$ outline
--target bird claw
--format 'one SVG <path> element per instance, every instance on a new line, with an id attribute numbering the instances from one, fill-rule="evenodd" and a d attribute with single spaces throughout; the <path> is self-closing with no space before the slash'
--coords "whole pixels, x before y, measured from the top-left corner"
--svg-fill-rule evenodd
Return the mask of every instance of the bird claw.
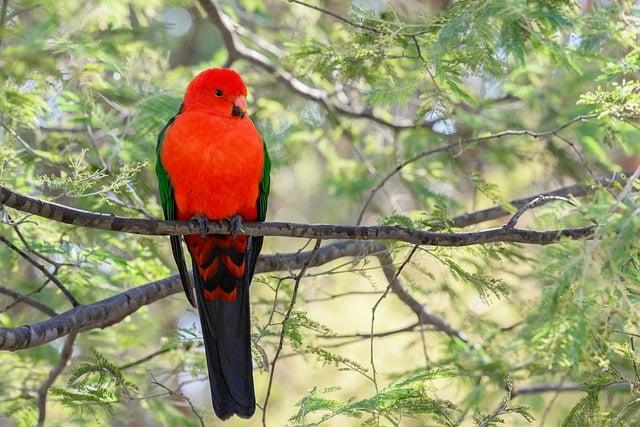
<path id="1" fill-rule="evenodd" d="M 242 218 L 238 215 L 236 215 L 229 219 L 231 227 L 231 234 L 234 238 L 241 230 L 242 222 Z"/>
<path id="2" fill-rule="evenodd" d="M 199 229 L 201 237 L 205 237 L 207 233 L 207 218 L 201 215 L 197 215 L 192 218 L 192 219 L 196 221 L 198 224 Z"/>

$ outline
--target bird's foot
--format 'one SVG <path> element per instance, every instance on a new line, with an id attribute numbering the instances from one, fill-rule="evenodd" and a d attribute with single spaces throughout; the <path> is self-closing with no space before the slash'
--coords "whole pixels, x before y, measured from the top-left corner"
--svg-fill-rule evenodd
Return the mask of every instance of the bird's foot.
<path id="1" fill-rule="evenodd" d="M 231 234 L 234 238 L 241 230 L 242 224 L 242 218 L 240 215 L 236 215 L 231 218 L 229 218 L 229 220 L 231 228 Z"/>
<path id="2" fill-rule="evenodd" d="M 198 224 L 199 229 L 201 237 L 205 237 L 207 233 L 207 218 L 202 215 L 197 215 L 192 218 L 192 220 L 195 220 Z"/>

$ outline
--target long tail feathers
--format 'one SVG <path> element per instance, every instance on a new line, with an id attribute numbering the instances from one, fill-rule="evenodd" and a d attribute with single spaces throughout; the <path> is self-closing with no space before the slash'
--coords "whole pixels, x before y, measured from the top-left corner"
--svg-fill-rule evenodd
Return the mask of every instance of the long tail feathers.
<path id="1" fill-rule="evenodd" d="M 195 290 L 201 322 L 208 369 L 213 406 L 217 416 L 224 420 L 235 414 L 244 418 L 250 418 L 255 412 L 255 396 L 252 371 L 251 336 L 249 287 L 253 275 L 255 263 L 262 245 L 262 238 L 250 238 L 243 257 L 245 268 L 244 274 L 240 278 L 230 277 L 232 273 L 221 268 L 224 272 L 217 271 L 214 277 L 228 283 L 232 279 L 235 283 L 235 298 L 231 300 L 223 297 L 205 298 L 205 291 L 212 286 L 202 276 L 195 261 L 193 263 Z"/>

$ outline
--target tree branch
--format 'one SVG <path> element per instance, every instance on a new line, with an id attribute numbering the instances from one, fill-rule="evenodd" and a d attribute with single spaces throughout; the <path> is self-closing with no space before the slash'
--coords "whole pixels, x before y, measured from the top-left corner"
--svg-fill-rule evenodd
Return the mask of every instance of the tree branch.
<path id="1" fill-rule="evenodd" d="M 321 240 L 319 238 L 315 244 L 307 261 L 302 267 L 295 279 L 294 286 L 290 302 L 286 313 L 282 321 L 282 325 L 279 337 L 278 345 L 272 362 L 267 389 L 262 409 L 262 425 L 266 427 L 266 418 L 269 400 L 270 398 L 276 365 L 283 347 L 287 325 L 296 302 L 299 286 L 302 278 L 303 278 L 306 271 L 320 249 Z"/>
<path id="2" fill-rule="evenodd" d="M 592 236 L 595 231 L 595 226 L 543 231 L 499 228 L 473 232 L 457 233 L 442 233 L 419 230 L 400 226 L 346 226 L 326 224 L 301 224 L 281 222 L 244 222 L 240 234 L 259 236 L 276 236 L 321 239 L 380 240 L 401 241 L 418 245 L 457 247 L 496 242 L 505 242 L 542 245 L 550 244 L 563 238 L 582 239 Z M 86 211 L 36 199 L 16 193 L 0 185 L 0 204 L 25 212 L 67 224 L 105 230 L 144 235 L 181 235 L 200 234 L 198 221 L 168 221 L 123 217 Z M 213 234 L 228 234 L 232 232 L 229 221 L 208 221 L 206 232 Z"/>
<path id="3" fill-rule="evenodd" d="M 51 317 L 54 317 L 58 315 L 55 311 L 48 306 L 28 296 L 13 290 L 5 286 L 0 286 L 0 293 L 8 296 L 12 298 L 16 302 L 22 302 L 35 308 L 45 314 Z"/>
<path id="4" fill-rule="evenodd" d="M 14 350 L 35 347 L 64 336 L 73 331 L 81 331 L 108 326 L 120 321 L 143 306 L 170 295 L 178 293 L 182 290 L 177 274 L 164 279 L 141 286 L 92 304 L 80 306 L 46 321 L 32 325 L 13 328 L 0 328 L 0 350 Z M 42 201 L 18 194 L 0 186 L 0 203 L 26 212 L 67 223 L 107 230 L 121 230 L 140 233 L 149 230 L 164 232 L 199 233 L 196 223 L 147 220 L 116 217 L 112 215 L 98 214 Z M 384 253 L 388 249 L 383 243 L 372 241 L 341 240 L 320 248 L 308 267 L 318 266 L 343 257 L 359 257 Z M 297 270 L 309 260 L 310 251 L 286 254 L 262 255 L 256 267 L 256 273 Z M 451 336 L 455 336 L 463 341 L 467 338 L 444 321 L 428 312 L 421 303 L 413 298 L 401 284 L 393 289 L 397 296 L 414 311 L 424 324 L 429 324 Z M 462 227 L 505 216 L 509 213 L 499 206 L 459 216 L 453 219 L 453 226 Z M 592 186 L 574 185 L 541 194 L 579 197 L 591 192 Z M 535 195 L 525 198 L 511 201 L 512 206 L 521 207 L 541 196 Z M 615 176 L 611 178 L 602 178 L 597 182 L 604 186 L 610 186 L 621 179 Z M 390 278 L 396 273 L 382 269 Z M 584 231 L 586 237 L 590 234 Z"/>
<path id="5" fill-rule="evenodd" d="M 597 117 L 597 114 L 590 114 L 577 116 L 557 127 L 551 130 L 539 132 L 528 130 L 507 130 L 485 136 L 469 138 L 431 149 L 423 151 L 405 160 L 397 165 L 390 171 L 373 187 L 360 211 L 357 224 L 361 223 L 366 210 L 377 192 L 394 176 L 408 165 L 431 155 L 452 150 L 456 148 L 465 146 L 476 143 L 485 142 L 496 139 L 512 136 L 528 136 L 534 138 L 539 138 L 554 135 L 575 123 L 580 122 Z"/>
<path id="6" fill-rule="evenodd" d="M 599 185 L 605 188 L 611 187 L 617 183 L 624 183 L 629 176 L 628 174 L 615 175 L 610 178 L 606 177 L 599 177 L 593 185 L 588 185 L 576 184 L 564 187 L 554 190 L 518 199 L 512 200 L 509 203 L 516 208 L 520 209 L 542 196 L 544 197 L 536 203 L 536 206 L 541 206 L 554 200 L 545 197 L 565 197 L 569 196 L 576 197 L 582 197 L 592 193 Z M 460 228 L 499 218 L 510 214 L 502 207 L 498 205 L 487 209 L 461 215 L 453 218 L 451 226 Z"/>
<path id="7" fill-rule="evenodd" d="M 304 98 L 318 103 L 331 112 L 354 118 L 367 119 L 389 128 L 397 130 L 420 127 L 430 130 L 435 122 L 424 119 L 420 124 L 408 119 L 397 119 L 393 121 L 386 120 L 376 115 L 369 109 L 356 110 L 350 106 L 333 101 L 327 92 L 321 89 L 307 85 L 298 79 L 289 72 L 278 67 L 263 54 L 247 47 L 240 41 L 235 32 L 233 23 L 229 17 L 221 11 L 214 0 L 199 0 L 200 4 L 205 11 L 209 20 L 218 28 L 228 53 L 228 58 L 225 64 L 226 67 L 231 66 L 236 59 L 244 59 L 266 71 L 291 90 Z"/>
<path id="8" fill-rule="evenodd" d="M 11 328 L 0 328 L 0 350 L 17 350 L 30 348 L 45 344 L 68 334 L 73 331 L 84 331 L 97 328 L 103 328 L 119 322 L 142 307 L 171 295 L 183 292 L 179 277 L 178 274 L 131 289 L 109 298 L 90 304 L 79 306 L 50 319 L 28 326 L 22 326 Z M 383 244 L 372 242 L 340 241 L 320 248 L 310 261 L 312 251 L 288 254 L 261 255 L 256 266 L 256 274 L 275 271 L 288 271 L 298 269 L 308 262 L 309 267 L 321 265 L 342 257 L 364 256 L 386 250 Z"/>
<path id="9" fill-rule="evenodd" d="M 445 320 L 429 312 L 426 307 L 413 297 L 402 284 L 393 266 L 393 261 L 389 254 L 385 253 L 378 256 L 383 269 L 385 276 L 389 282 L 391 290 L 396 294 L 398 298 L 414 312 L 418 318 L 418 325 L 423 324 L 432 325 L 438 330 L 443 332 L 453 338 L 457 338 L 465 343 L 469 341 L 468 337 L 463 333 L 454 328 Z"/>
<path id="10" fill-rule="evenodd" d="M 50 272 L 41 264 L 28 254 L 13 244 L 13 243 L 0 234 L 0 241 L 17 253 L 47 277 L 49 281 L 53 282 L 56 286 L 65 296 L 74 307 L 80 305 L 77 299 L 73 295 L 62 283 L 55 275 Z"/>
<path id="11" fill-rule="evenodd" d="M 77 332 L 72 332 L 67 338 L 60 354 L 59 360 L 50 372 L 47 378 L 42 384 L 38 390 L 38 427 L 43 426 L 46 418 L 46 409 L 47 395 L 50 388 L 58 377 L 63 371 L 72 355 L 73 351 L 73 347 L 77 336 Z"/>
<path id="12" fill-rule="evenodd" d="M 585 391 L 585 384 L 564 384 L 558 383 L 556 384 L 552 383 L 550 384 L 542 384 L 521 386 L 513 389 L 511 397 L 514 398 L 518 396 L 544 393 L 551 392 L 574 392 Z M 627 386 L 630 384 L 625 381 L 615 381 L 604 386 L 607 388 L 614 387 Z"/>

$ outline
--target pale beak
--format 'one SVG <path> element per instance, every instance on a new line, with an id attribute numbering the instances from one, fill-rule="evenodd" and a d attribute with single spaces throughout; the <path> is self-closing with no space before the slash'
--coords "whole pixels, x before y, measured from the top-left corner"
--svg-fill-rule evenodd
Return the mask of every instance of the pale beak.
<path id="1" fill-rule="evenodd" d="M 241 118 L 243 118 L 246 112 L 247 108 L 246 97 L 242 96 L 237 96 L 233 103 L 232 116 L 238 116 Z"/>

